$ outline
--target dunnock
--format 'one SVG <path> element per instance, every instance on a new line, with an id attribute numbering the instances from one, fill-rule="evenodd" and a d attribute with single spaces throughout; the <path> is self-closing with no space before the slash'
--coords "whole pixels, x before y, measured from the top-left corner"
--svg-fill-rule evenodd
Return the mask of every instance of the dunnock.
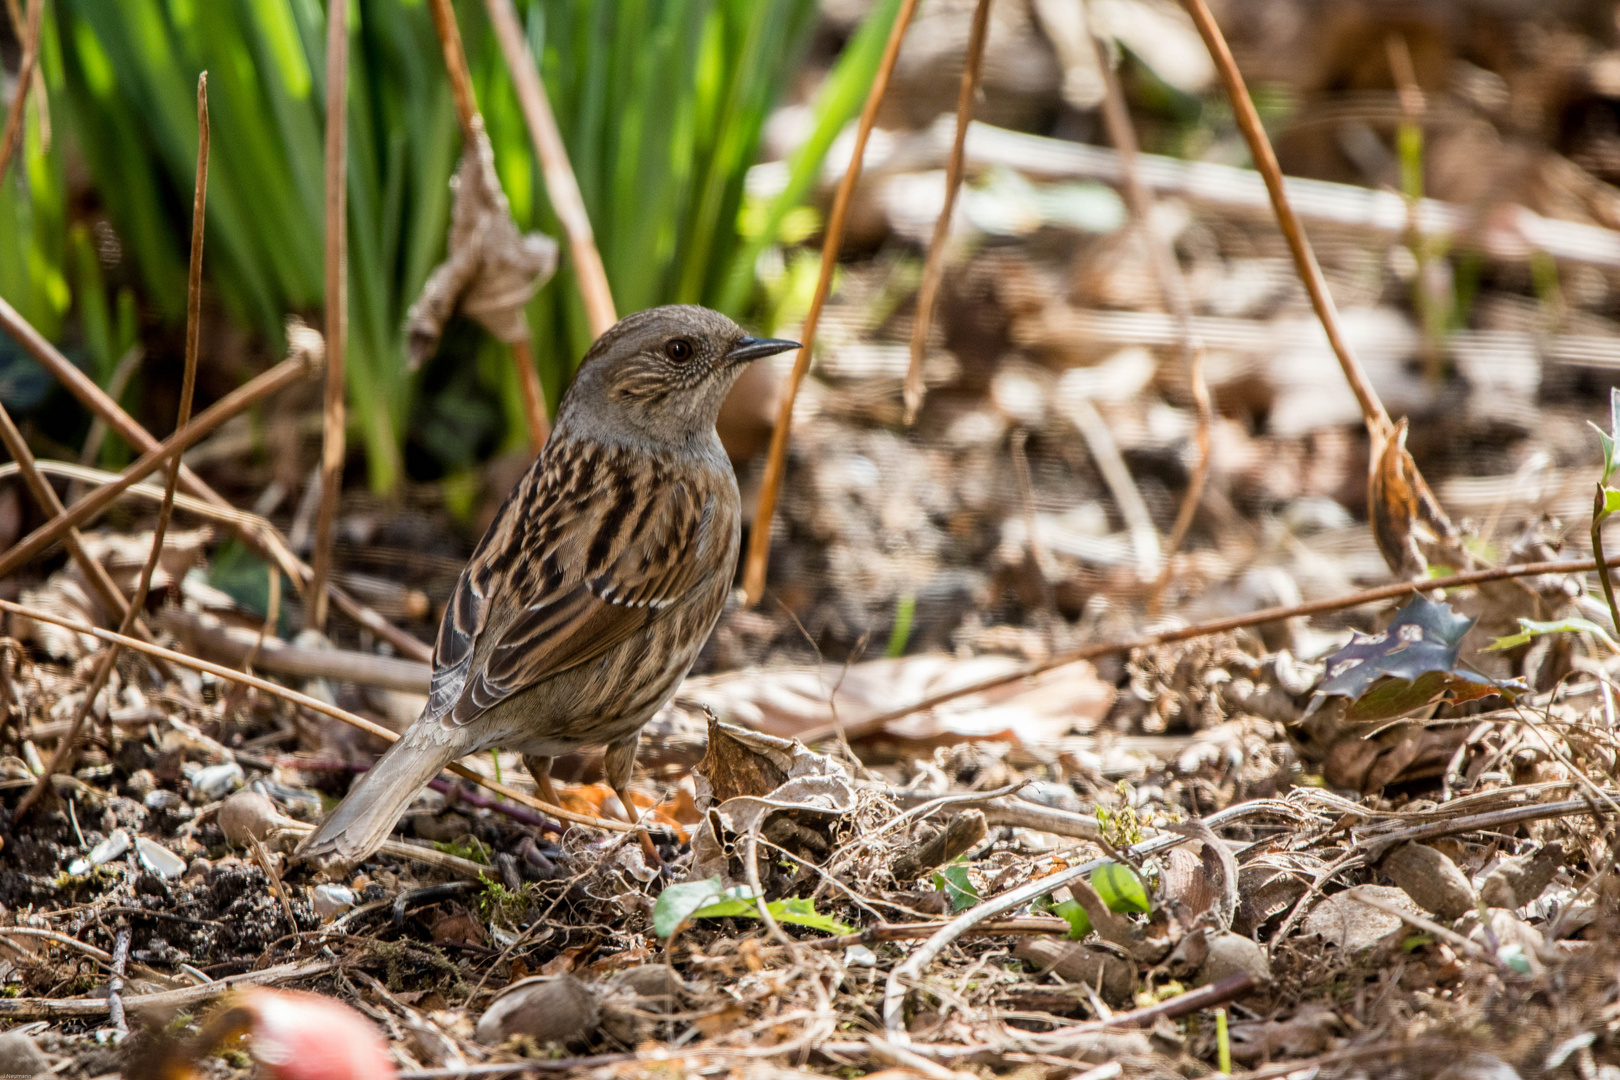
<path id="1" fill-rule="evenodd" d="M 592 745 L 606 746 L 605 774 L 631 817 L 637 814 L 627 792 L 641 728 L 674 693 L 724 608 L 739 547 L 740 503 L 735 477 L 714 427 L 725 394 L 749 361 L 798 347 L 796 342 L 752 338 L 727 317 L 698 306 L 658 307 L 624 318 L 595 341 L 564 397 L 553 432 L 533 465 L 507 498 L 458 581 L 437 636 L 429 701 L 421 714 L 299 849 L 300 857 L 348 866 L 376 851 L 417 793 L 451 761 L 493 747 L 520 751 L 548 801 L 557 802 L 548 774 L 552 757 Z"/>

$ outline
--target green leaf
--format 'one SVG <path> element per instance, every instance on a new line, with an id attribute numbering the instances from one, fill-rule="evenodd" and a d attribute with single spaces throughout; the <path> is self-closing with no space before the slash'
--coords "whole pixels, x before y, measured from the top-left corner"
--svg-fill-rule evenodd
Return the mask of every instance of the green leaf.
<path id="1" fill-rule="evenodd" d="M 678 927 L 720 895 L 723 891 L 720 877 L 715 876 L 705 880 L 689 882 L 668 886 L 659 896 L 655 904 L 653 918 L 655 934 L 661 938 L 669 938 Z"/>
<path id="2" fill-rule="evenodd" d="M 1467 701 L 1496 694 L 1510 697 L 1528 688 L 1515 681 L 1496 683 L 1457 669 L 1462 641 L 1476 621 L 1453 611 L 1449 604 L 1437 603 L 1419 595 L 1398 612 L 1388 629 L 1375 635 L 1356 634 L 1350 643 L 1327 658 L 1327 677 L 1320 685 L 1306 714 L 1316 711 L 1330 694 L 1352 699 L 1346 718 L 1355 721 L 1381 721 L 1401 716 L 1440 700 Z"/>
<path id="3" fill-rule="evenodd" d="M 1128 912 L 1147 913 L 1151 911 L 1151 902 L 1140 879 L 1130 867 L 1111 861 L 1100 865 L 1090 876 L 1091 885 L 1108 908 L 1115 912 Z"/>
<path id="4" fill-rule="evenodd" d="M 1059 903 L 1051 909 L 1053 913 L 1069 922 L 1071 928 L 1067 937 L 1071 940 L 1082 940 L 1091 932 L 1092 926 L 1088 915 L 1078 902 L 1071 899 Z"/>
<path id="5" fill-rule="evenodd" d="M 965 857 L 959 857 L 933 874 L 933 882 L 936 888 L 944 890 L 949 897 L 953 911 L 961 911 L 979 902 L 979 895 L 968 875 Z"/>
<path id="6" fill-rule="evenodd" d="M 767 908 L 778 922 L 804 926 L 835 935 L 840 935 L 855 932 L 853 927 L 830 915 L 817 913 L 811 898 L 793 898 L 768 903 Z"/>
<path id="7" fill-rule="evenodd" d="M 1603 512 L 1605 517 L 1611 515 L 1620 510 L 1620 490 L 1604 485 L 1603 490 L 1604 507 Z"/>
<path id="8" fill-rule="evenodd" d="M 1554 621 L 1539 621 L 1522 618 L 1518 620 L 1521 630 L 1515 634 L 1496 638 L 1486 651 L 1500 651 L 1529 643 L 1533 638 L 1548 634 L 1561 633 L 1590 633 L 1613 649 L 1620 649 L 1604 628 L 1586 619 L 1573 617 Z"/>

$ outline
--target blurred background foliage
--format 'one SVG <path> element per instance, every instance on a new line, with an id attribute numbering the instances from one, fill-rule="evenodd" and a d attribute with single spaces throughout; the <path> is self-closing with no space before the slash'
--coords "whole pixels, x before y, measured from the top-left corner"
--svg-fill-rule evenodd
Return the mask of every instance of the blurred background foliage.
<path id="1" fill-rule="evenodd" d="M 211 297 L 227 318 L 279 355 L 286 314 L 298 312 L 319 326 L 323 259 L 324 4 L 312 0 L 56 0 L 47 4 L 41 56 L 48 101 L 31 101 L 21 169 L 11 170 L 0 211 L 0 293 L 106 386 L 143 331 L 183 322 L 189 209 L 197 131 L 193 104 L 196 73 L 209 70 L 213 140 L 205 268 Z M 762 252 L 805 235 L 805 202 L 833 139 L 862 103 L 899 0 L 883 0 L 836 62 L 813 102 L 813 131 L 788 165 L 786 186 L 745 206 L 744 177 L 757 158 L 763 122 L 797 69 L 815 21 L 815 0 L 519 0 L 518 7 L 570 153 L 621 314 L 668 301 L 705 303 L 746 319 L 772 300 L 754 274 Z M 465 473 L 481 456 L 526 440 L 519 391 L 505 351 L 467 323 L 451 328 L 434 362 L 411 374 L 405 360 L 404 314 L 444 249 L 451 203 L 448 182 L 462 149 L 441 54 L 425 0 L 351 0 L 349 216 L 351 440 L 363 451 L 372 489 L 390 491 L 410 472 L 425 480 Z M 481 2 L 458 0 L 456 10 L 501 179 L 519 227 L 560 234 L 516 99 Z M 529 309 L 537 364 L 552 408 L 591 338 L 569 262 Z M 24 408 L 49 389 L 9 340 L 0 342 L 0 396 Z M 123 264 L 116 288 L 103 279 L 103 267 Z"/>

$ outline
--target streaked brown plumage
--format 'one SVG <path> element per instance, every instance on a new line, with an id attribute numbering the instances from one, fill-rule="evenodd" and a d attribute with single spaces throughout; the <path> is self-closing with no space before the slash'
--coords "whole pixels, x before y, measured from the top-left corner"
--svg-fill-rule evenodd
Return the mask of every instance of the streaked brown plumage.
<path id="1" fill-rule="evenodd" d="M 492 747 L 520 751 L 548 799 L 555 801 L 548 774 L 551 757 L 590 745 L 606 746 L 606 774 L 629 812 L 628 784 L 641 728 L 673 693 L 714 626 L 730 588 L 739 547 L 740 505 L 735 479 L 713 425 L 725 393 L 748 361 L 795 347 L 797 343 L 753 339 L 723 315 L 698 307 L 673 305 L 628 316 L 593 344 L 560 407 L 556 427 L 538 458 L 506 500 L 457 583 L 437 637 L 430 697 L 422 714 L 299 849 L 302 857 L 352 866 L 378 848 L 418 791 L 454 759 Z"/>

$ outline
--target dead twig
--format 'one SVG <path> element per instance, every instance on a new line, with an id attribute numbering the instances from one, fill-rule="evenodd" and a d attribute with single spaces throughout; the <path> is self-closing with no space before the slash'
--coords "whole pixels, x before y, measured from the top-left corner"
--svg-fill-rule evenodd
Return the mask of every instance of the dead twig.
<path id="1" fill-rule="evenodd" d="M 338 707 L 255 676 L 154 645 L 30 606 L 0 599 L 0 610 L 58 626 L 128 649 L 160 657 L 176 664 L 212 674 L 220 678 L 244 684 L 312 711 L 332 718 L 391 743 L 400 737 L 388 729 Z M 451 764 L 447 770 L 500 796 L 563 820 L 615 832 L 635 832 L 635 827 L 626 823 L 574 813 L 487 778 L 459 764 Z"/>
<path id="2" fill-rule="evenodd" d="M 479 159 L 488 153 L 484 121 L 478 109 L 459 29 L 450 0 L 433 0 L 430 5 L 435 29 L 440 41 L 464 142 L 462 171 L 458 173 L 458 185 L 471 185 L 475 178 L 465 175 L 469 163 L 479 163 Z M 509 298 L 497 306 L 502 309 L 497 336 L 508 343 L 511 357 L 519 384 L 531 446 L 537 453 L 547 440 L 550 430 L 543 394 L 529 341 L 529 327 L 520 302 L 514 312 Z M 490 209 L 503 220 L 506 235 L 486 241 L 497 246 L 504 240 L 522 246 L 508 206 L 499 190 L 499 179 L 490 168 L 477 179 L 486 186 L 493 185 L 496 205 Z M 422 305 L 440 277 L 438 270 L 424 287 L 423 295 L 411 311 L 413 363 L 418 349 L 430 343 L 421 319 L 425 312 Z M 546 238 L 547 253 L 529 269 L 540 269 L 542 276 L 532 280 L 543 281 L 555 269 L 555 246 Z M 458 226 L 453 218 L 450 261 L 456 258 Z M 469 263 L 466 268 L 475 272 L 462 282 L 462 289 L 474 284 L 479 268 Z M 508 52 L 508 65 L 515 73 L 522 64 L 514 64 L 504 38 L 501 47 Z M 597 258 L 595 267 L 605 288 L 605 276 Z M 532 102 L 521 101 L 527 121 Z M 496 329 L 488 319 L 478 316 L 492 332 Z M 550 149 L 554 151 L 561 147 L 560 134 Z M 573 177 L 563 152 L 562 167 Z M 548 195 L 553 172 L 547 168 Z M 508 29 L 515 33 L 515 14 L 508 12 L 514 25 Z M 458 191 L 458 217 L 463 193 Z M 587 237 L 594 254 L 594 240 L 589 238 L 587 221 Z M 451 297 L 451 304 L 460 303 L 462 297 Z M 521 295 L 523 300 L 533 293 L 531 289 Z M 514 44 L 522 52 L 520 40 Z M 573 194 L 578 198 L 577 182 Z M 582 291 L 586 279 L 581 275 Z M 583 215 L 582 199 L 578 208 Z M 538 73 L 533 74 L 538 86 Z"/>
<path id="3" fill-rule="evenodd" d="M 38 59 L 41 22 L 44 0 L 29 0 L 26 12 L 26 27 L 16 27 L 23 49 L 13 97 L 6 114 L 3 131 L 0 131 L 0 180 L 4 179 L 5 174 L 21 140 L 26 103 L 33 83 Z"/>
<path id="4" fill-rule="evenodd" d="M 4 330 L 91 412 L 103 418 L 129 445 L 147 455 L 158 450 L 157 463 L 176 450 L 185 448 L 254 401 L 284 384 L 270 385 L 273 374 L 290 383 L 294 378 L 284 370 L 287 364 L 298 360 L 300 372 L 321 362 L 313 341 L 320 336 L 300 326 L 289 332 L 292 357 L 228 395 L 200 415 L 190 431 L 174 433 L 169 443 L 160 443 L 33 327 L 14 307 L 0 298 L 0 330 Z M 406 655 L 423 660 L 431 659 L 432 648 L 391 623 L 330 582 L 325 589 L 338 610 Z M 261 535 L 236 526 L 232 531 L 256 552 L 286 570 L 299 589 L 304 589 L 311 569 L 293 553 L 277 529 Z M 224 510 L 236 509 L 182 463 L 181 482 L 189 493 Z M 0 578 L 16 569 L 19 545 L 0 559 Z M 158 466 L 149 463 L 141 476 Z M 204 417 L 211 420 L 205 428 L 202 424 Z M 24 542 L 35 540 L 39 530 Z M 57 526 L 54 521 L 41 528 Z"/>
<path id="5" fill-rule="evenodd" d="M 153 447 L 111 480 L 96 479 L 102 486 L 59 513 L 0 555 L 0 577 L 7 577 L 44 551 L 70 530 L 89 522 L 117 500 L 119 496 L 215 429 L 259 401 L 305 377 L 314 365 L 312 356 L 296 349 L 293 355 L 227 395 L 161 443 L 147 437 Z M 246 527 L 244 514 L 219 498 L 198 500 L 199 505 L 229 511 L 228 515 L 218 518 L 257 550 L 266 548 L 265 536 Z M 41 469 L 82 479 L 86 474 L 72 471 L 75 467 L 54 463 L 41 463 Z M 0 299 L 0 321 L 4 320 L 4 301 Z M 20 467 L 25 460 L 13 454 Z M 179 498 L 180 505 L 188 505 L 184 497 Z"/>
<path id="6" fill-rule="evenodd" d="M 172 1011 L 205 1004 L 236 988 L 277 984 L 315 977 L 339 967 L 336 961 L 317 960 L 283 964 L 194 986 L 124 998 L 125 1007 L 138 1013 Z M 0 1017 L 9 1020 L 59 1020 L 72 1018 L 92 1018 L 109 1015 L 111 999 L 104 997 L 58 999 L 44 998 L 0 998 Z M 139 914 L 150 916 L 151 912 L 140 910 Z"/>
<path id="7" fill-rule="evenodd" d="M 311 593 L 305 607 L 305 628 L 324 631 L 329 603 L 324 589 L 332 568 L 332 531 L 339 501 L 346 448 L 346 423 L 347 251 L 346 223 L 347 105 L 349 35 L 347 3 L 329 3 L 326 63 L 326 111 L 324 177 L 325 211 L 324 290 L 326 361 L 320 494 L 311 560 Z"/>
<path id="8" fill-rule="evenodd" d="M 111 963 L 112 974 L 108 984 L 107 997 L 109 1023 L 121 1035 L 127 1035 L 128 1028 L 122 996 L 125 968 L 127 964 L 131 938 L 129 926 L 120 926 L 116 934 Z"/>
<path id="9" fill-rule="evenodd" d="M 567 237 L 585 311 L 592 335 L 598 337 L 617 321 L 614 302 L 586 208 L 534 58 L 524 43 L 522 30 L 511 0 L 486 0 L 486 8 L 504 57 L 540 164 L 549 200 Z"/>
<path id="10" fill-rule="evenodd" d="M 831 286 L 849 205 L 861 171 L 867 142 L 898 57 L 900 46 L 917 4 L 917 0 L 902 0 L 872 85 L 858 121 L 851 159 L 836 191 L 825 230 L 818 278 L 800 336 L 801 345 L 780 401 L 751 530 L 744 572 L 743 587 L 747 605 L 756 604 L 763 596 L 770 545 L 772 519 L 786 467 L 786 453 L 794 402 L 810 365 L 817 326 Z"/>
<path id="11" fill-rule="evenodd" d="M 911 353 L 903 391 L 906 426 L 914 424 L 925 393 L 923 366 L 935 302 L 942 279 L 951 223 L 963 173 L 965 139 L 975 106 L 987 35 L 991 0 L 978 0 L 972 20 L 957 104 L 955 136 L 947 165 L 945 200 L 931 237 L 917 298 L 910 345 Z"/>
<path id="12" fill-rule="evenodd" d="M 183 428 L 190 422 L 195 386 L 199 346 L 201 273 L 204 237 L 210 139 L 207 92 L 207 71 L 200 73 L 196 90 L 199 138 L 196 162 L 193 215 L 188 280 L 187 323 L 183 372 L 176 428 Z M 52 777 L 73 759 L 83 727 L 113 669 L 121 649 L 111 644 L 105 651 L 93 675 L 71 729 L 58 743 L 49 764 L 15 808 L 14 819 L 21 820 L 45 791 Z M 145 605 L 153 575 L 162 556 L 165 536 L 171 519 L 181 464 L 178 452 L 169 459 L 164 492 L 148 555 L 120 624 L 119 633 L 128 636 Z"/>
<path id="13" fill-rule="evenodd" d="M 1294 618 L 1311 616 L 1409 596 L 1420 584 L 1404 581 L 1367 589 L 1339 597 L 1293 605 L 1268 608 L 1246 614 L 1147 635 L 1127 641 L 1097 643 L 1059 653 L 1041 661 L 971 684 L 955 688 L 887 712 L 845 723 L 842 730 L 853 740 L 878 734 L 890 722 L 948 702 L 1010 684 L 1068 664 L 1219 634 Z M 1594 559 L 1519 564 L 1434 578 L 1421 583 L 1423 589 L 1445 590 L 1521 577 L 1585 573 L 1597 567 Z M 808 744 L 836 733 L 829 724 L 799 732 L 796 737 Z M 1607 561 L 1608 566 L 1620 565 L 1620 556 Z"/>
<path id="14" fill-rule="evenodd" d="M 1263 179 L 1280 228 L 1289 247 L 1297 271 L 1337 359 L 1360 406 L 1369 432 L 1376 437 L 1392 432 L 1393 424 L 1344 336 L 1338 314 L 1315 254 L 1289 201 L 1275 153 L 1225 39 L 1204 0 L 1182 0 L 1215 64 L 1216 69 L 1233 109 L 1234 118 L 1248 146 L 1256 168 Z"/>
<path id="15" fill-rule="evenodd" d="M 14 460 L 5 470 L 14 469 L 20 473 L 33 498 L 43 512 L 54 520 L 63 516 L 66 511 L 55 491 L 42 477 L 40 468 L 7 410 L 0 403 L 0 439 Z M 129 604 L 104 566 L 89 555 L 83 545 L 83 539 L 76 528 L 68 528 L 63 536 L 64 546 L 106 611 L 113 613 L 122 621 L 130 610 Z M 134 632 L 144 640 L 154 640 L 144 620 L 138 619 L 133 625 Z M 169 674 L 166 664 L 157 668 L 165 677 Z"/>

